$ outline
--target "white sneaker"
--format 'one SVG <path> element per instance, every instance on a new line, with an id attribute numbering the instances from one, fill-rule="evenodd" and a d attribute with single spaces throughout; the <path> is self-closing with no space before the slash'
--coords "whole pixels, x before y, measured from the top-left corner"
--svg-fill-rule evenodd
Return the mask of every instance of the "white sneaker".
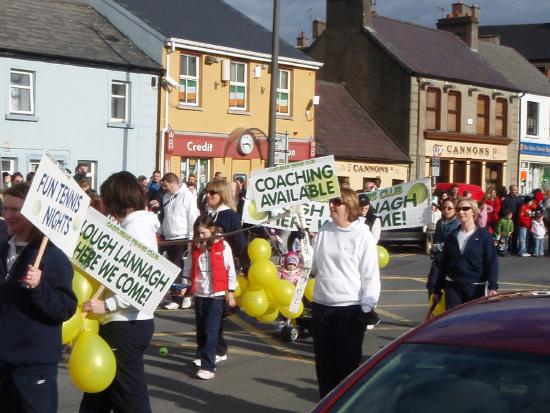
<path id="1" fill-rule="evenodd" d="M 205 380 L 209 380 L 214 378 L 215 377 L 215 373 L 207 370 L 203 370 L 201 369 L 196 374 L 198 378 Z"/>
<path id="2" fill-rule="evenodd" d="M 521 257 L 529 257 L 532 255 L 528 253 L 523 253 L 522 252 Z"/>
<path id="3" fill-rule="evenodd" d="M 187 309 L 191 307 L 192 305 L 192 301 L 191 297 L 184 297 L 180 306 L 178 307 L 182 309 Z"/>
<path id="4" fill-rule="evenodd" d="M 164 309 L 169 310 L 175 310 L 179 308 L 179 305 L 175 302 L 171 302 L 163 306 Z"/>
<path id="5" fill-rule="evenodd" d="M 216 355 L 215 358 L 216 363 L 227 360 L 227 356 L 226 354 L 224 355 Z M 201 359 L 196 359 L 192 362 L 198 367 L 201 367 Z"/>

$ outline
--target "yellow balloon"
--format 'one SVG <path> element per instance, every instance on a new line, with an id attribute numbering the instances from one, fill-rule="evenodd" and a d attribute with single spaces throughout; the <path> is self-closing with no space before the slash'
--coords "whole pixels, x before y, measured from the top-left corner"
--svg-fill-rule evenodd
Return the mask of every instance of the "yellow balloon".
<path id="1" fill-rule="evenodd" d="M 262 238 L 256 238 L 249 243 L 247 250 L 248 254 L 250 258 L 253 263 L 258 261 L 267 260 L 271 259 L 271 248 L 270 243 L 266 240 Z"/>
<path id="2" fill-rule="evenodd" d="M 260 287 L 249 287 L 242 297 L 241 302 L 245 312 L 252 317 L 257 317 L 265 313 L 268 308 L 269 304 L 267 295 L 264 289 Z"/>
<path id="3" fill-rule="evenodd" d="M 305 288 L 304 293 L 305 296 L 308 301 L 313 302 L 313 293 L 315 285 L 315 280 L 314 278 L 310 278 L 307 283 Z"/>
<path id="4" fill-rule="evenodd" d="M 74 272 L 73 278 L 72 285 L 73 290 L 78 300 L 78 304 L 81 304 L 85 301 L 90 299 L 97 288 L 99 284 L 94 279 L 95 283 L 90 281 L 91 277 L 87 276 L 78 268 L 73 266 Z"/>
<path id="5" fill-rule="evenodd" d="M 257 317 L 257 320 L 262 323 L 270 323 L 276 320 L 279 314 L 279 310 L 277 305 L 273 303 L 270 303 L 268 307 L 267 311 L 263 314 Z"/>
<path id="6" fill-rule="evenodd" d="M 69 320 L 65 321 L 62 325 L 62 344 L 68 344 L 79 335 L 82 329 L 83 320 L 82 317 L 82 313 L 78 307 L 75 313 Z"/>
<path id="7" fill-rule="evenodd" d="M 98 320 L 89 318 L 88 317 L 84 317 L 83 319 L 82 317 L 82 330 L 91 332 L 94 334 L 98 334 L 99 330 L 99 324 Z"/>
<path id="8" fill-rule="evenodd" d="M 377 248 L 379 267 L 380 268 L 384 268 L 389 262 L 389 254 L 387 250 L 383 247 L 379 245 L 378 244 Z"/>
<path id="9" fill-rule="evenodd" d="M 276 303 L 280 306 L 289 306 L 296 289 L 294 285 L 290 281 L 280 279 L 275 283 L 270 286 L 270 291 L 271 295 Z"/>
<path id="10" fill-rule="evenodd" d="M 239 275 L 236 277 L 237 285 L 236 283 L 236 288 L 234 293 L 234 297 L 236 298 L 241 296 L 245 292 L 247 288 L 249 283 L 247 279 L 244 275 Z"/>
<path id="11" fill-rule="evenodd" d="M 277 274 L 277 269 L 275 265 L 271 261 L 267 260 L 253 262 L 249 269 L 248 274 L 249 281 L 254 285 L 259 286 L 264 288 L 268 288 L 273 282 L 278 279 Z"/>
<path id="12" fill-rule="evenodd" d="M 289 306 L 283 306 L 279 307 L 279 310 L 282 315 L 286 318 L 293 319 L 297 318 L 301 316 L 304 310 L 303 302 L 300 302 L 298 311 L 294 313 L 290 312 Z"/>
<path id="13" fill-rule="evenodd" d="M 72 381 L 79 390 L 89 393 L 96 393 L 104 390 L 111 384 L 115 376 L 116 370 L 116 361 L 112 350 L 106 342 L 98 335 L 88 331 L 83 331 L 77 341 L 72 351 L 69 361 L 69 371 Z"/>

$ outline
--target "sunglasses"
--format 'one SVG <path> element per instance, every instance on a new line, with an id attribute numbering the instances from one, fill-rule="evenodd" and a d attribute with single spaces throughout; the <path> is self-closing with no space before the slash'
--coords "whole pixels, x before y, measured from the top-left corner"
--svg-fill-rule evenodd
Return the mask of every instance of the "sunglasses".
<path id="1" fill-rule="evenodd" d="M 463 207 L 457 207 L 457 210 L 462 212 L 466 212 L 472 209 L 472 207 L 470 206 L 467 206 Z"/>
<path id="2" fill-rule="evenodd" d="M 329 200 L 329 204 L 333 205 L 333 206 L 337 207 L 344 204 L 344 202 L 342 198 L 334 198 Z"/>
<path id="3" fill-rule="evenodd" d="M 211 196 L 213 196 L 217 194 L 218 194 L 218 192 L 213 190 L 208 190 L 210 191 L 206 191 L 207 194 Z"/>

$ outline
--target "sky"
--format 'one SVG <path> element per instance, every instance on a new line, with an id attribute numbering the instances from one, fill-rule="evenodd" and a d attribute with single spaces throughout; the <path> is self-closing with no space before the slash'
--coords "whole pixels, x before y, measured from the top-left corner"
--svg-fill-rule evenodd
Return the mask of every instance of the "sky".
<path id="1" fill-rule="evenodd" d="M 468 4 L 477 4 L 480 8 L 480 25 L 487 25 L 537 23 L 550 22 L 550 0 L 478 0 L 473 2 L 463 1 Z M 450 13 L 452 0 L 376 0 L 375 8 L 379 15 L 434 28 L 436 20 Z M 325 0 L 280 0 L 280 31 L 281 37 L 294 46 L 298 35 L 303 29 L 307 38 L 311 39 L 311 22 L 315 19 L 325 19 Z M 223 0 L 271 31 L 272 27 L 273 0 Z"/>

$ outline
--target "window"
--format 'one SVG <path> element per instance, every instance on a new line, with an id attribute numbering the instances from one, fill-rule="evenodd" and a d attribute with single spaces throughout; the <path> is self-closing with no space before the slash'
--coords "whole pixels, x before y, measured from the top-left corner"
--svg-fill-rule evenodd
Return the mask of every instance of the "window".
<path id="1" fill-rule="evenodd" d="M 291 72 L 288 70 L 279 70 L 279 80 L 277 92 L 277 110 L 276 110 L 278 114 L 290 115 L 290 90 Z"/>
<path id="2" fill-rule="evenodd" d="M 182 55 L 180 59 L 180 69 L 179 92 L 179 103 L 185 105 L 189 105 L 198 106 L 199 79 L 199 59 L 197 56 L 189 55 Z"/>
<path id="3" fill-rule="evenodd" d="M 496 104 L 495 115 L 496 119 L 495 128 L 495 132 L 496 136 L 507 137 L 507 100 L 503 98 L 496 98 Z"/>
<path id="4" fill-rule="evenodd" d="M 116 122 L 124 123 L 128 122 L 128 94 L 129 84 L 125 82 L 116 81 L 112 81 L 111 86 L 111 121 Z"/>
<path id="5" fill-rule="evenodd" d="M 78 160 L 77 165 L 81 163 L 85 164 L 88 168 L 88 173 L 87 171 L 86 177 L 89 181 L 90 185 L 91 188 L 95 190 L 96 188 L 97 179 L 98 167 L 98 163 L 97 161 L 89 160 Z"/>
<path id="6" fill-rule="evenodd" d="M 34 114 L 34 72 L 25 71 L 12 69 L 10 72 L 10 113 L 21 114 L 26 114 L 30 115 Z"/>
<path id="7" fill-rule="evenodd" d="M 247 82 L 247 67 L 245 63 L 231 62 L 230 67 L 230 101 L 229 103 L 230 109 L 246 110 Z"/>
<path id="8" fill-rule="evenodd" d="M 31 159 L 29 162 L 29 172 L 36 172 L 36 171 L 38 168 L 40 163 L 40 159 Z"/>
<path id="9" fill-rule="evenodd" d="M 456 91 L 449 91 L 448 96 L 448 102 L 447 125 L 447 130 L 450 132 L 460 132 L 461 112 L 461 94 Z"/>
<path id="10" fill-rule="evenodd" d="M 440 111 L 441 93 L 440 89 L 434 88 L 428 88 L 426 95 L 426 130 L 440 130 Z"/>
<path id="11" fill-rule="evenodd" d="M 539 105 L 537 102 L 533 102 L 527 101 L 527 135 L 538 135 L 538 119 Z"/>
<path id="12" fill-rule="evenodd" d="M 489 96 L 479 95 L 477 101 L 477 135 L 489 135 Z"/>

